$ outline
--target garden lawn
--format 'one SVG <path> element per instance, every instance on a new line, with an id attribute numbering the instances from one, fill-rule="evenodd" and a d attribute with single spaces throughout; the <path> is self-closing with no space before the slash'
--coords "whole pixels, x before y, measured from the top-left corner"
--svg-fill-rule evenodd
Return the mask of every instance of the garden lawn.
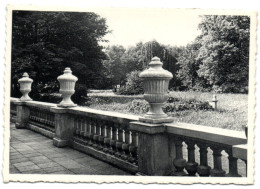
<path id="1" fill-rule="evenodd" d="M 174 119 L 176 121 L 208 126 L 217 127 L 228 129 L 237 130 L 244 130 L 244 125 L 247 125 L 248 107 L 248 95 L 244 94 L 216 94 L 218 101 L 218 110 L 197 110 L 199 111 L 192 110 L 188 110 L 170 113 L 170 114 Z M 117 103 L 113 102 L 104 104 L 100 103 L 94 103 L 90 104 L 90 108 L 98 109 L 102 110 L 119 112 L 123 113 L 134 114 L 128 110 L 129 104 L 131 102 L 125 103 Z M 200 101 L 209 101 L 213 98 L 213 93 L 191 92 L 170 92 L 170 96 L 175 98 L 190 99 L 194 98 Z"/>

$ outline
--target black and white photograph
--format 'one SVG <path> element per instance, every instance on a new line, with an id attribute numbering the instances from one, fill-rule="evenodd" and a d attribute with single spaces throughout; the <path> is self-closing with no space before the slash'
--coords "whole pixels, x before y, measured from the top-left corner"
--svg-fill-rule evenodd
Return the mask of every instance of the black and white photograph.
<path id="1" fill-rule="evenodd" d="M 31 182 L 47 181 L 70 182 L 120 182 L 155 183 L 173 183 L 190 184 L 195 183 L 252 184 L 254 176 L 255 74 L 256 32 L 256 11 L 206 10 L 192 9 L 121 8 L 106 8 L 80 9 L 52 7 L 16 6 L 8 5 L 7 10 L 7 25 L 5 87 L 5 143 L 4 177 L 6 182 L 12 181 Z"/>

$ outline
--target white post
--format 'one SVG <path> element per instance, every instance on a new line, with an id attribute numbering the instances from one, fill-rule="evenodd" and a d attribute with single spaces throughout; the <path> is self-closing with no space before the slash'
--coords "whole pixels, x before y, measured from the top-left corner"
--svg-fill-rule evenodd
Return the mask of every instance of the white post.
<path id="1" fill-rule="evenodd" d="M 210 105 L 214 108 L 212 109 L 217 110 L 217 103 L 218 101 L 216 95 L 213 95 L 213 97 L 210 103 Z"/>

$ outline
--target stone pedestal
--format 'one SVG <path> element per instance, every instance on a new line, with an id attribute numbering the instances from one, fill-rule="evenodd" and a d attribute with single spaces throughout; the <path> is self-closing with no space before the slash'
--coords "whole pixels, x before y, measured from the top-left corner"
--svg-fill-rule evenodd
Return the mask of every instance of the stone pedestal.
<path id="1" fill-rule="evenodd" d="M 131 122 L 130 125 L 130 130 L 138 132 L 138 169 L 139 175 L 160 176 L 165 176 L 170 174 L 172 170 L 173 165 L 172 164 L 172 156 L 170 152 L 168 141 L 168 137 L 165 132 L 165 128 L 163 125 L 138 122 Z"/>
<path id="2" fill-rule="evenodd" d="M 27 123 L 29 122 L 30 111 L 29 107 L 26 106 L 26 102 L 21 101 L 18 101 L 14 103 L 17 105 L 17 116 L 15 126 L 18 129 L 25 128 L 27 127 Z"/>
<path id="3" fill-rule="evenodd" d="M 70 145 L 70 142 L 73 136 L 74 121 L 72 117 L 67 113 L 67 108 L 66 108 L 55 107 L 51 108 L 51 111 L 55 113 L 55 135 L 53 139 L 53 144 L 58 147 L 65 147 Z"/>

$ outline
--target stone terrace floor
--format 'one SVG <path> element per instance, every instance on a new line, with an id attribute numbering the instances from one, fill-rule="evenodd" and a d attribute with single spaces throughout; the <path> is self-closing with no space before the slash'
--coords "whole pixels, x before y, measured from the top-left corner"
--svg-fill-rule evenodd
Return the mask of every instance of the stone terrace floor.
<path id="1" fill-rule="evenodd" d="M 10 174 L 74 174 L 97 175 L 132 175 L 111 165 L 87 155 L 78 151 L 74 150 L 70 148 L 58 148 L 52 145 L 52 140 L 30 130 L 24 129 L 16 129 L 13 122 L 10 125 L 11 132 L 10 149 Z"/>

